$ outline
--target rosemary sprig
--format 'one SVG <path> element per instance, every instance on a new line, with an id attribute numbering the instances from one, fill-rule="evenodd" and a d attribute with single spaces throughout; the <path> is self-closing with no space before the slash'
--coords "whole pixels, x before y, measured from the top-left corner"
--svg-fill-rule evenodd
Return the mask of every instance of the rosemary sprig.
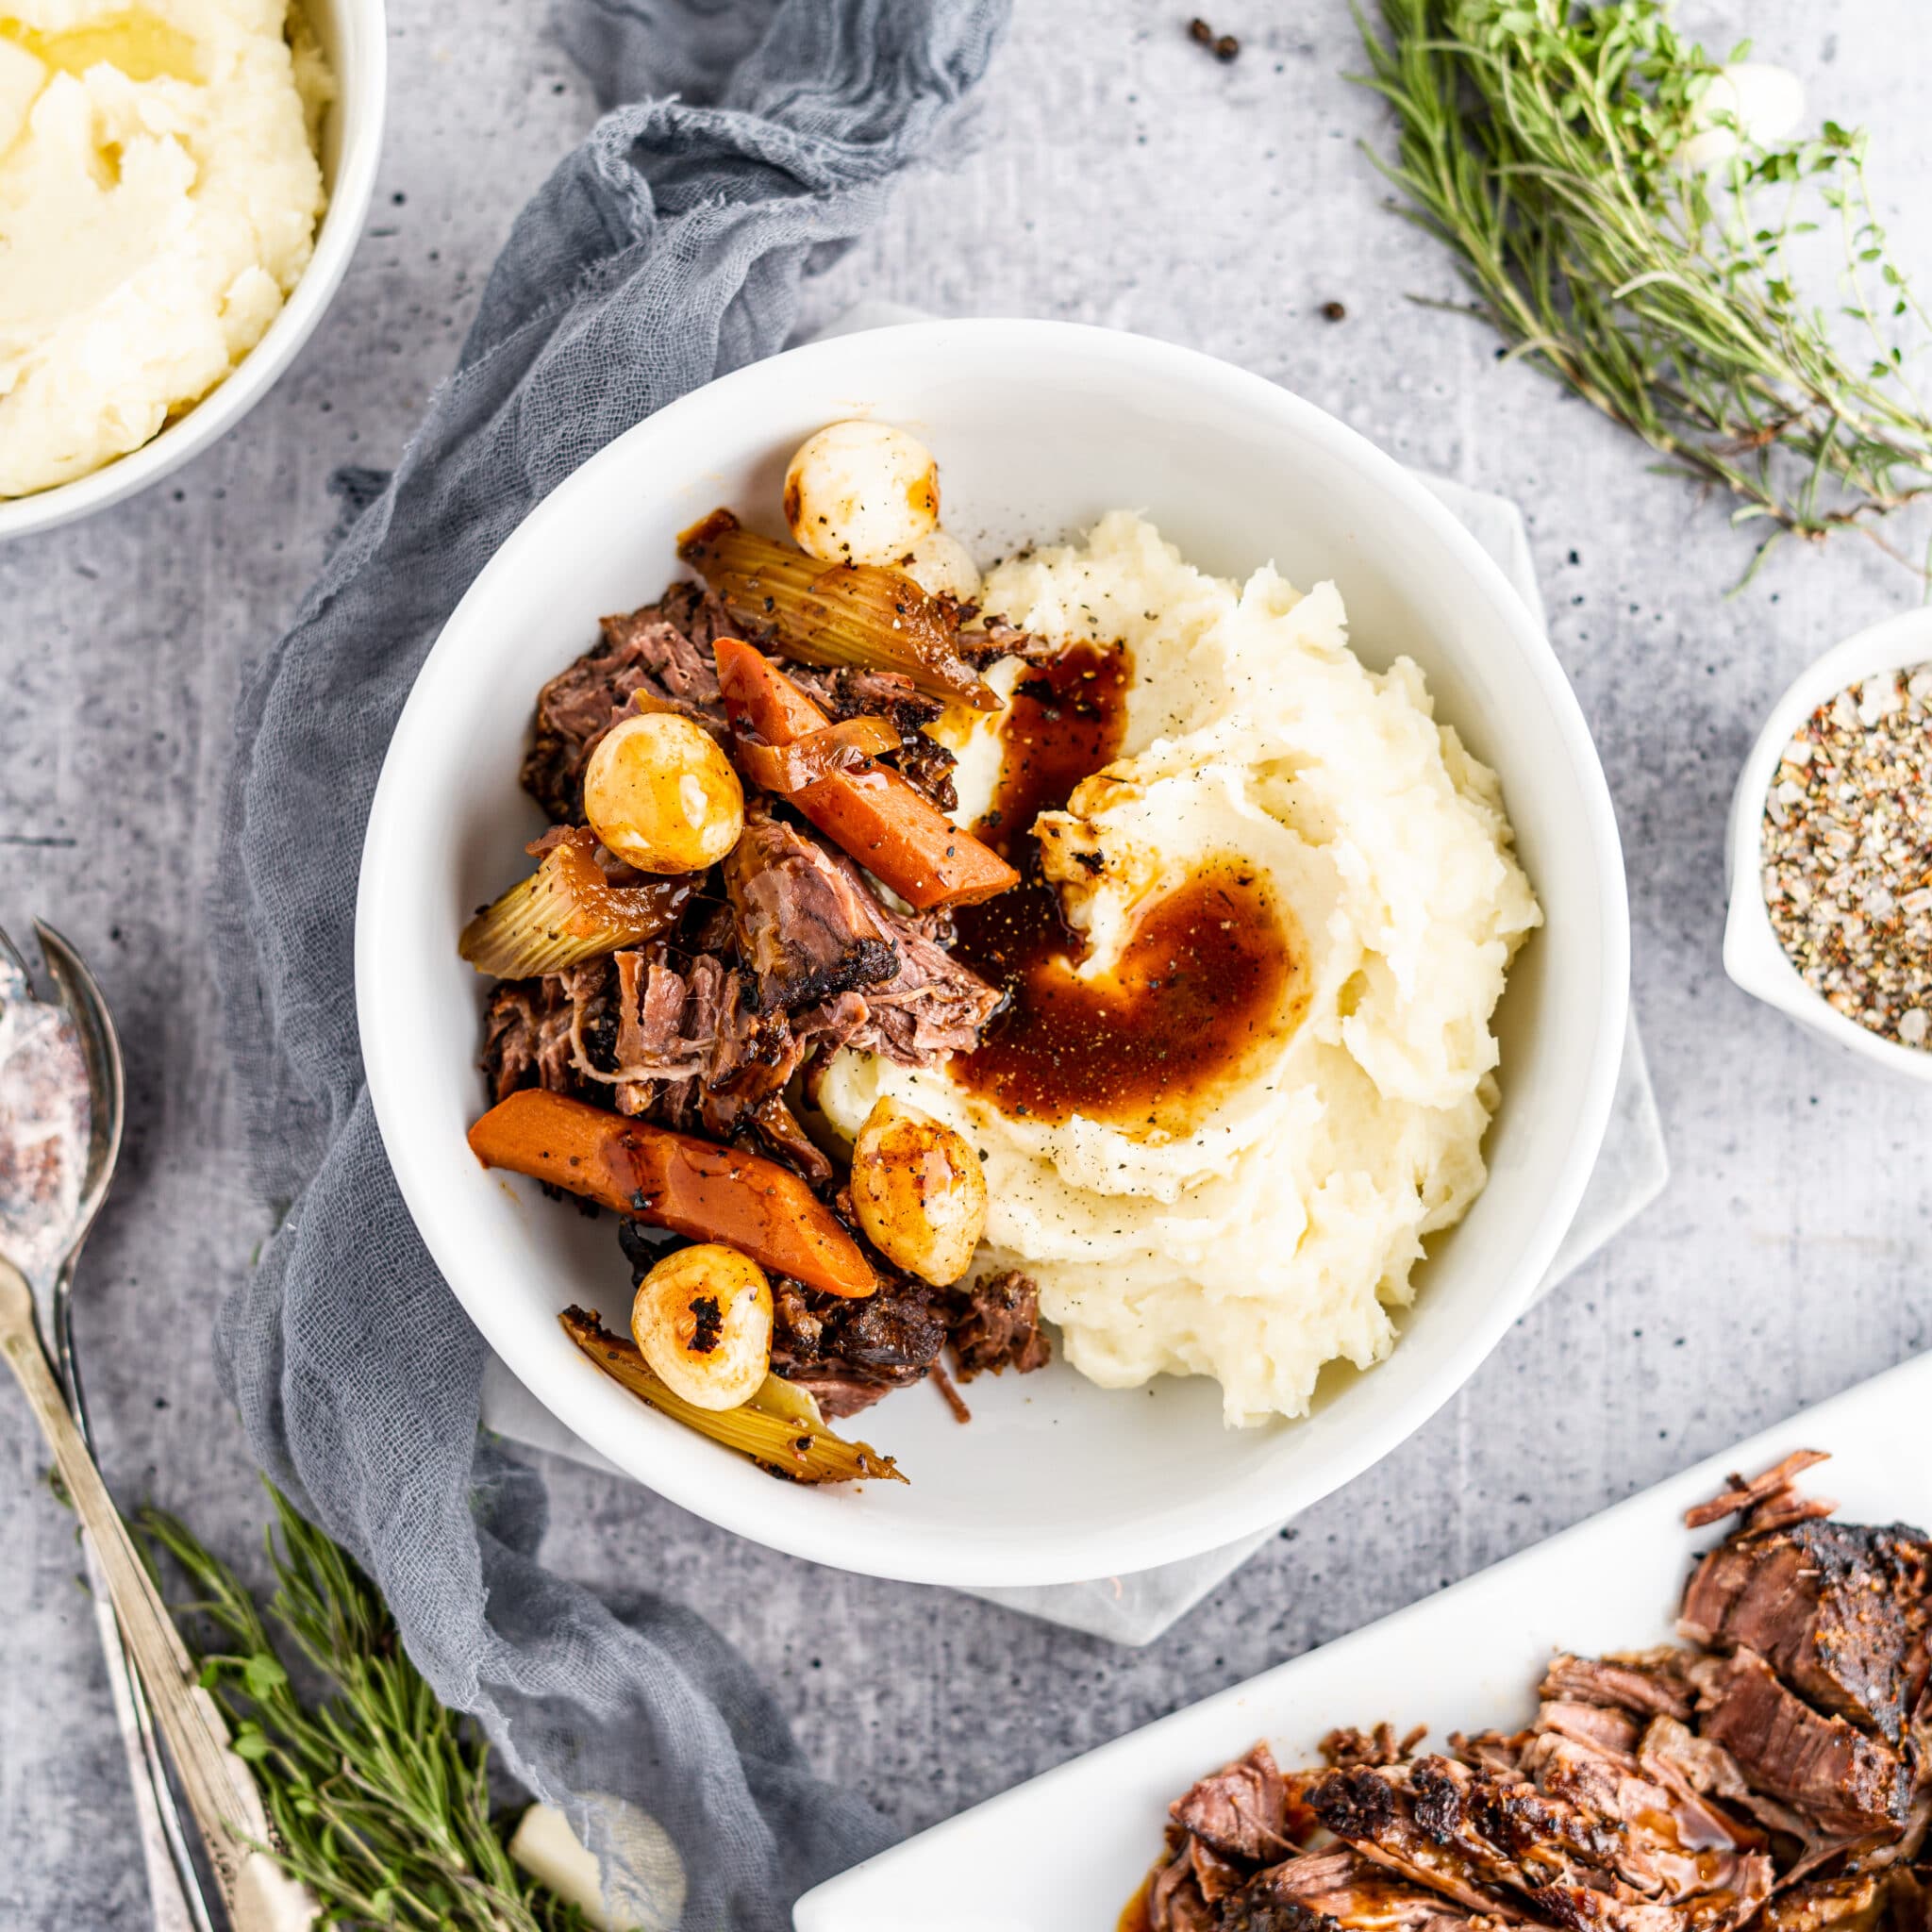
<path id="1" fill-rule="evenodd" d="M 268 1614 L 326 1687 L 319 1700 L 301 1699 L 260 1613 L 241 1581 L 172 1515 L 144 1510 L 139 1526 L 178 1564 L 198 1594 L 183 1610 L 199 1615 L 215 1641 L 201 1651 L 202 1680 L 225 1709 L 238 1753 L 252 1765 L 283 1846 L 273 1854 L 291 1874 L 308 1884 L 325 1907 L 321 1924 L 350 1927 L 462 1928 L 462 1932 L 583 1932 L 584 1917 L 516 1867 L 505 1847 L 514 1821 L 492 1814 L 487 1777 L 488 1746 L 441 1705 L 403 1650 L 392 1620 L 377 1591 L 337 1545 L 308 1524 L 271 1485 L 277 1522 L 265 1540 L 277 1581 Z"/>
<path id="2" fill-rule="evenodd" d="M 1697 107 L 1720 67 L 1673 27 L 1665 0 L 1379 0 L 1385 39 L 1357 11 L 1373 71 L 1360 78 L 1392 105 L 1399 127 L 1396 158 L 1375 162 L 1407 199 L 1400 210 L 1453 250 L 1474 295 L 1472 308 L 1524 356 L 1663 454 L 1666 467 L 1741 497 L 1732 521 L 1774 525 L 1750 568 L 1787 534 L 1813 541 L 1854 527 L 1906 562 L 1874 522 L 1932 492 L 1932 425 L 1908 366 L 1927 319 L 1888 250 L 1867 189 L 1865 137 L 1827 121 L 1817 137 L 1776 149 L 1754 145 L 1726 112 L 1708 118 L 1740 137 L 1739 153 L 1717 174 L 1675 164 L 1678 148 L 1698 130 Z M 1835 313 L 1801 293 L 1792 250 L 1822 227 L 1814 214 L 1836 218 L 1840 257 Z"/>

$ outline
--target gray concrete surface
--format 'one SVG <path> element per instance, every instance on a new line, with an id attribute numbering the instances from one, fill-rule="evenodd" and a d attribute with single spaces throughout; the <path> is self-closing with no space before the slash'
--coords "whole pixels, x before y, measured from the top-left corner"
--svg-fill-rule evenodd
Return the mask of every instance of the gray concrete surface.
<path id="1" fill-rule="evenodd" d="M 1631 862 L 1636 994 L 1676 1171 L 1671 1191 L 1612 1250 L 1522 1323 L 1461 1396 L 1391 1459 L 1306 1518 L 1156 1646 L 1129 1654 L 961 1598 L 819 1571 L 737 1541 L 621 1481 L 558 1466 L 550 1560 L 595 1583 L 668 1585 L 713 1616 L 771 1676 L 814 1757 L 914 1830 L 1062 1758 L 1436 1589 L 1928 1343 L 1932 1094 L 1866 1070 L 1737 994 L 1720 972 L 1723 811 L 1755 721 L 1794 670 L 1839 636 L 1913 599 L 1913 582 L 1865 544 L 1777 558 L 1745 593 L 1725 601 L 1749 550 L 1718 505 L 1647 471 L 1645 452 L 1493 351 L 1481 330 L 1407 300 L 1455 292 L 1441 254 L 1390 215 L 1356 139 L 1378 128 L 1375 104 L 1338 77 L 1360 59 L 1343 0 L 1219 0 L 1213 22 L 1247 43 L 1229 68 L 1187 41 L 1180 6 L 1025 0 L 978 105 L 971 155 L 908 186 L 881 228 L 808 288 L 808 326 L 870 296 L 958 313 L 1037 313 L 1093 321 L 1193 343 L 1299 389 L 1410 462 L 1513 495 L 1525 507 L 1560 653 L 1602 747 Z M 53 917 L 95 961 L 124 1026 L 131 1068 L 130 1151 L 89 1264 L 81 1331 L 110 1480 L 125 1502 L 155 1498 L 241 1558 L 256 1548 L 263 1501 L 209 1367 L 208 1318 L 268 1222 L 240 1178 L 239 1115 L 221 1049 L 203 920 L 234 691 L 316 570 L 337 513 L 325 479 L 341 463 L 390 463 L 455 348 L 514 208 L 594 111 L 531 6 L 502 0 L 392 0 L 391 132 L 377 202 L 346 287 L 294 370 L 238 431 L 167 485 L 83 525 L 0 550 L 0 922 Z M 73 1535 L 20 1404 L 0 1393 L 0 1925 L 119 1931 L 146 1924 L 129 1805 Z M 1741 33 L 1805 74 L 1815 110 L 1871 126 L 1882 208 L 1907 261 L 1932 255 L 1932 43 L 1908 0 L 1734 0 L 1687 16 L 1716 43 Z"/>

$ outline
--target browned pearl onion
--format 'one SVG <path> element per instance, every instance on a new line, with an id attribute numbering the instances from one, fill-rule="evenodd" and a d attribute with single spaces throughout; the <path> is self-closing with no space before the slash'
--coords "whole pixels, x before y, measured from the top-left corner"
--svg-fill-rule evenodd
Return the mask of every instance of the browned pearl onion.
<path id="1" fill-rule="evenodd" d="M 980 1163 L 964 1138 L 930 1116 L 887 1097 L 875 1103 L 854 1143 L 850 1189 L 858 1218 L 866 1236 L 894 1264 L 939 1287 L 948 1285 L 964 1275 L 985 1226 L 988 1192 Z"/>
<path id="2" fill-rule="evenodd" d="M 891 564 L 904 556 L 937 527 L 940 503 L 937 465 L 931 452 L 909 432 L 870 420 L 830 424 L 806 441 L 792 457 L 784 480 L 783 506 L 789 527 L 799 545 L 811 556 L 830 564 Z"/>
<path id="3" fill-rule="evenodd" d="M 674 1392 L 698 1407 L 720 1411 L 740 1406 L 758 1391 L 769 1372 L 774 1302 L 767 1278 L 756 1261 L 723 1244 L 698 1244 L 680 1249 L 657 1264 L 638 1286 L 632 1312 L 632 1332 L 645 1361 Z"/>
<path id="4" fill-rule="evenodd" d="M 597 743 L 585 769 L 585 816 L 600 841 L 617 857 L 643 871 L 663 874 L 698 872 L 721 860 L 736 845 L 743 824 L 743 791 L 736 772 L 710 735 L 691 720 L 671 713 L 647 713 L 623 719 Z"/>

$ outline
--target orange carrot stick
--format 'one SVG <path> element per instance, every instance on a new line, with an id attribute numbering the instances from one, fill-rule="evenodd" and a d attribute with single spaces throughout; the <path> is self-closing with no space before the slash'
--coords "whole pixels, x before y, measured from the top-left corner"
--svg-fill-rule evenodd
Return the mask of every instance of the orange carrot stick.
<path id="1" fill-rule="evenodd" d="M 510 1095 L 480 1118 L 469 1131 L 469 1144 L 486 1167 L 508 1169 L 579 1194 L 625 1216 L 740 1249 L 766 1268 L 843 1297 L 864 1297 L 876 1291 L 877 1277 L 850 1235 L 797 1174 L 771 1161 L 700 1139 L 639 1123 L 546 1089 L 525 1089 Z"/>
<path id="2" fill-rule="evenodd" d="M 917 909 L 978 903 L 1019 883 L 1019 874 L 978 839 L 954 824 L 897 772 L 874 760 L 852 770 L 834 772 L 784 796 L 809 821 Z M 736 639 L 719 638 L 713 645 L 726 715 L 772 745 L 783 746 L 825 727 L 830 722 L 817 704 L 758 651 Z"/>

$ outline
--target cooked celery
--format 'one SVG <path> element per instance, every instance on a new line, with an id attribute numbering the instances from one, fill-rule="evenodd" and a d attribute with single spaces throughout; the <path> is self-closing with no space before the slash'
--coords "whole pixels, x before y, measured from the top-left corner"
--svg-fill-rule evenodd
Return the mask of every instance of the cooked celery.
<path id="1" fill-rule="evenodd" d="M 701 574 L 731 614 L 758 632 L 773 632 L 785 654 L 806 663 L 900 672 L 932 696 L 961 701 L 983 712 L 998 709 L 1001 702 L 957 649 L 958 624 L 950 607 L 929 596 L 910 578 L 892 569 L 870 565 L 827 566 L 805 553 L 742 529 L 729 511 L 719 509 L 683 535 L 678 555 Z"/>
<path id="2" fill-rule="evenodd" d="M 597 838 L 587 828 L 575 828 L 544 855 L 537 870 L 471 921 L 459 938 L 459 955 L 478 970 L 509 980 L 558 972 L 591 958 L 650 940 L 669 928 L 679 915 L 692 891 L 689 882 L 654 881 L 638 887 L 612 887 L 594 858 Z"/>
<path id="3" fill-rule="evenodd" d="M 906 1481 L 893 1460 L 862 1442 L 847 1442 L 825 1426 L 809 1393 L 772 1376 L 744 1406 L 724 1411 L 705 1410 L 679 1398 L 654 1374 L 633 1343 L 608 1331 L 595 1314 L 573 1306 L 558 1317 L 567 1335 L 592 1362 L 652 1407 L 780 1477 L 805 1483 L 885 1479 Z"/>

